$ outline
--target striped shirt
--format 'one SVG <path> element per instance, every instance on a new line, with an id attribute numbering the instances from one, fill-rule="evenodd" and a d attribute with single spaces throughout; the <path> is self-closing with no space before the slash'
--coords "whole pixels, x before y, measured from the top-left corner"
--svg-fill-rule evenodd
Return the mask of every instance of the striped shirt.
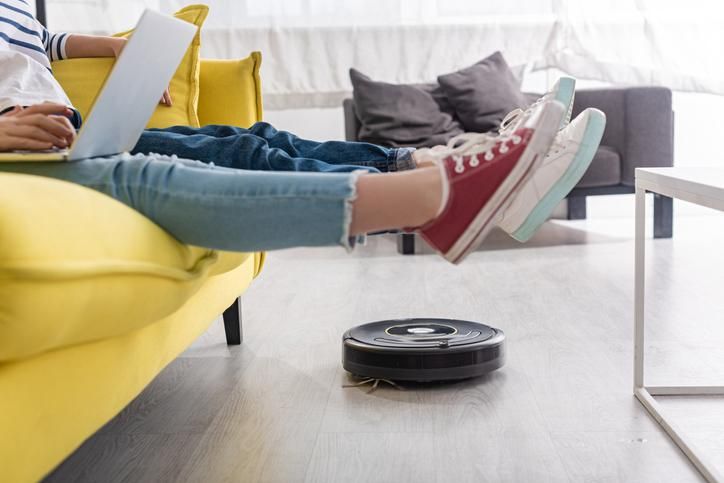
<path id="1" fill-rule="evenodd" d="M 27 106 L 48 101 L 70 105 L 68 98 L 52 74 L 50 61 L 66 58 L 65 45 L 69 34 L 51 34 L 36 20 L 26 0 L 0 0 L 0 111 L 17 105 Z"/>
<path id="2" fill-rule="evenodd" d="M 51 66 L 50 62 L 66 58 L 65 45 L 69 34 L 63 33 L 51 33 L 35 18 L 31 8 L 26 0 L 0 0 L 0 50 L 10 50 L 19 52 L 28 56 L 50 70 Z"/>

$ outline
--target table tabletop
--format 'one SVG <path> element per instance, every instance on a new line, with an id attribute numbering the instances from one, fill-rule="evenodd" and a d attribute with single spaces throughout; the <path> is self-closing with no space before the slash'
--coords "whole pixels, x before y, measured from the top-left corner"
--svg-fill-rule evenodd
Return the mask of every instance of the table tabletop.
<path id="1" fill-rule="evenodd" d="M 670 197 L 687 201 L 712 208 L 724 211 L 724 167 L 668 167 L 666 168 L 639 168 L 635 169 L 636 186 L 652 192 L 659 193 Z"/>

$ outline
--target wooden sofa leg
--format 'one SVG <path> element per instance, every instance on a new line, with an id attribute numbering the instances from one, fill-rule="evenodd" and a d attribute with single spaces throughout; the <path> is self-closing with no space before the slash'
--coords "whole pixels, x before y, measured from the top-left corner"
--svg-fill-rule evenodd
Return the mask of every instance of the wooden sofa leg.
<path id="1" fill-rule="evenodd" d="M 587 214 L 586 211 L 586 196 L 574 196 L 567 198 L 567 220 L 579 220 L 586 219 Z"/>
<path id="2" fill-rule="evenodd" d="M 237 298 L 232 305 L 223 312 L 223 318 L 227 343 L 229 345 L 240 345 L 243 338 L 242 328 L 241 323 L 242 323 L 241 308 L 241 299 Z"/>
<path id="3" fill-rule="evenodd" d="M 398 252 L 404 255 L 414 255 L 415 251 L 415 235 L 410 233 L 403 233 L 398 235 L 397 242 Z"/>
<path id="4" fill-rule="evenodd" d="M 673 234 L 673 199 L 656 193 L 654 193 L 654 238 L 671 238 Z"/>

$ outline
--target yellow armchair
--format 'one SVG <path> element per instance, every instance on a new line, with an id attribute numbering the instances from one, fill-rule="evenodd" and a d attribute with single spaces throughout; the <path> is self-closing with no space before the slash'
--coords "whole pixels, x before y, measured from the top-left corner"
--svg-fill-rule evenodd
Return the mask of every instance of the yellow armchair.
<path id="1" fill-rule="evenodd" d="M 23 482 L 38 481 L 129 403 L 165 366 L 193 342 L 223 312 L 229 343 L 241 342 L 237 299 L 263 267 L 264 253 L 225 253 L 184 246 L 137 212 L 100 193 L 62 181 L 17 174 L 1 174 L 0 179 L 0 228 L 0 266 L 0 472 L 1 481 Z M 261 119 L 262 111 L 259 75 L 260 55 L 256 52 L 246 59 L 233 61 L 202 60 L 198 112 L 202 123 L 224 123 L 245 126 Z"/>

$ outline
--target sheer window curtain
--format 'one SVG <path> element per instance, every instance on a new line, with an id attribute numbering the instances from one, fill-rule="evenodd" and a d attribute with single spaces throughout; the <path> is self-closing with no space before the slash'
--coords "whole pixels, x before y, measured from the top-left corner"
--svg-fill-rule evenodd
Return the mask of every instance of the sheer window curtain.
<path id="1" fill-rule="evenodd" d="M 676 90 L 724 94 L 724 65 L 719 52 L 724 42 L 724 4 L 717 0 L 514 0 L 503 2 L 482 2 L 471 0 L 206 0 L 212 10 L 203 33 L 202 54 L 207 57 L 228 58 L 245 56 L 251 49 L 264 51 L 265 103 L 270 109 L 338 106 L 351 89 L 347 71 L 352 65 L 375 78 L 392 82 L 423 82 L 472 63 L 499 49 L 519 73 L 553 68 L 582 78 L 622 85 L 664 85 Z M 134 23 L 145 7 L 171 12 L 189 3 L 173 0 L 46 0 L 50 27 L 56 30 L 102 33 L 124 30 Z"/>

